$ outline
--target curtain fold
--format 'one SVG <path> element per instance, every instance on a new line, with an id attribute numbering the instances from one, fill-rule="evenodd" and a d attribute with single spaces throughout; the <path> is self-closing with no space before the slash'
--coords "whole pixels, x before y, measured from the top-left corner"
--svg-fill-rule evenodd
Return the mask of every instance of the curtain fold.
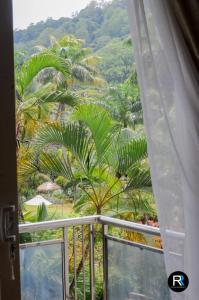
<path id="1" fill-rule="evenodd" d="M 190 282 L 188 289 L 182 293 L 171 292 L 172 299 L 189 300 L 198 300 L 199 267 L 198 262 L 199 240 L 199 150 L 199 95 L 198 76 L 196 58 L 190 50 L 191 44 L 187 45 L 187 41 L 177 18 L 170 0 L 129 0 L 129 15 L 139 82 L 141 89 L 141 97 L 143 108 L 145 129 L 148 141 L 148 149 L 154 193 L 157 205 L 161 232 L 164 248 L 166 267 L 168 275 L 175 271 L 183 271 L 188 275 Z"/>
<path id="2" fill-rule="evenodd" d="M 198 70 L 199 70 L 199 18 L 199 1 L 197 0 L 191 0 L 187 1 L 183 0 L 170 0 L 170 4 L 182 33 L 185 41 L 194 61 L 195 65 L 196 65 Z"/>

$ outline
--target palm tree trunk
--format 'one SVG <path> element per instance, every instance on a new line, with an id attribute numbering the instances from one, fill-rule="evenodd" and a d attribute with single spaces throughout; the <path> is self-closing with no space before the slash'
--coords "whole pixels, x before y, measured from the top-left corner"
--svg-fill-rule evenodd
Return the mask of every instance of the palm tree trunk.
<path id="1" fill-rule="evenodd" d="M 101 207 L 97 207 L 97 215 L 101 215 Z"/>
<path id="2" fill-rule="evenodd" d="M 76 273 L 76 278 L 78 278 L 82 270 L 84 261 L 85 261 L 88 256 L 89 251 L 90 247 L 90 246 L 89 242 L 86 246 L 83 256 L 84 254 L 84 257 L 82 257 L 77 268 Z M 70 285 L 70 295 L 71 295 L 73 290 L 75 286 L 75 278 L 74 276 Z"/>

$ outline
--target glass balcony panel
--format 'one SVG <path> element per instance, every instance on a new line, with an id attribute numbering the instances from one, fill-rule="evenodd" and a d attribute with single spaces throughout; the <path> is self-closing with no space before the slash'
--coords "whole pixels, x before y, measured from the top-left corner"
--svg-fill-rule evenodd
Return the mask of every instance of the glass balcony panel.
<path id="1" fill-rule="evenodd" d="M 24 247 L 20 249 L 20 256 L 21 278 L 21 286 L 22 300 L 53 300 L 57 299 L 62 300 L 63 298 L 63 250 L 62 243 L 55 244 L 50 244 L 46 245 L 32 246 Z"/>
<path id="2" fill-rule="evenodd" d="M 161 252 L 153 251 L 142 247 L 142 249 L 127 242 L 121 242 L 107 238 L 107 248 L 108 278 L 108 300 L 131 300 L 129 299 L 137 300 L 171 300 L 168 286 L 163 254 Z"/>

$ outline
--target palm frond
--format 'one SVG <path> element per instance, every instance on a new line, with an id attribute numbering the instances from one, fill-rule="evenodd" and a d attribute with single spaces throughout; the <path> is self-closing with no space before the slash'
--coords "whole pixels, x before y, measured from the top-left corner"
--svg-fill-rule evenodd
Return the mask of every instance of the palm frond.
<path id="1" fill-rule="evenodd" d="M 137 167 L 134 167 L 131 171 L 129 175 L 130 179 L 125 188 L 125 190 L 136 189 L 144 190 L 145 188 L 150 187 L 151 187 L 152 183 L 151 184 L 151 179 L 150 170 L 148 169 L 141 169 Z"/>
<path id="2" fill-rule="evenodd" d="M 92 50 L 89 48 L 82 48 L 83 44 L 84 43 L 79 43 L 77 46 L 76 44 L 75 51 L 73 51 L 72 59 L 74 62 L 77 61 L 75 62 L 79 61 L 77 62 L 83 61 L 87 56 L 88 58 L 91 52 L 92 54 Z"/>
<path id="3" fill-rule="evenodd" d="M 85 129 L 81 126 L 77 124 L 70 124 L 68 125 L 51 125 L 42 129 L 37 136 L 35 141 L 37 146 L 42 147 L 49 144 L 56 145 L 61 145 L 65 147 L 72 152 L 72 153 L 81 164 L 88 170 L 89 165 L 88 161 L 90 157 L 91 153 L 90 146 L 90 138 L 87 133 Z"/>
<path id="4" fill-rule="evenodd" d="M 134 139 L 129 143 L 121 147 L 122 146 L 117 147 L 116 155 L 117 167 L 117 172 L 121 174 L 122 175 L 126 175 L 130 169 L 133 165 L 147 157 L 147 143 L 145 138 L 141 138 L 139 139 Z"/>
<path id="5" fill-rule="evenodd" d="M 17 75 L 16 73 L 17 84 L 18 90 L 20 94 L 24 94 L 25 90 L 39 72 L 46 68 L 53 68 L 58 71 L 62 73 L 66 76 L 69 74 L 69 64 L 63 59 L 49 52 L 42 52 L 32 57 L 27 61 L 24 63 L 19 73 Z"/>
<path id="6" fill-rule="evenodd" d="M 39 173 L 39 163 L 38 156 L 31 153 L 18 158 L 18 184 L 21 185 L 23 184 L 26 179 L 31 177 L 31 175 L 36 174 L 38 171 Z"/>
<path id="7" fill-rule="evenodd" d="M 118 128 L 117 124 L 112 120 L 108 112 L 103 108 L 99 106 L 95 105 L 89 105 L 85 104 L 80 106 L 79 106 L 77 110 L 74 115 L 75 115 L 75 118 L 84 123 L 90 130 L 92 134 L 92 138 L 93 138 L 98 156 L 98 159 L 102 158 L 105 155 L 108 148 L 112 142 L 112 140 L 113 136 Z"/>
<path id="8" fill-rule="evenodd" d="M 116 173 L 121 177 L 122 175 L 127 176 L 128 172 L 139 162 L 146 158 L 147 156 L 147 143 L 145 138 L 141 138 L 133 139 L 132 136 L 127 134 L 127 136 L 123 137 L 123 131 L 127 129 L 123 129 L 118 136 L 114 141 L 111 146 L 107 155 L 107 159 L 108 159 L 110 165 L 114 168 Z"/>
<path id="9" fill-rule="evenodd" d="M 51 174 L 55 177 L 60 176 L 62 176 L 66 178 L 71 181 L 74 178 L 73 175 L 69 161 L 62 155 L 60 158 L 56 153 L 50 152 L 51 153 L 47 153 L 43 152 L 40 156 L 40 158 L 39 163 L 41 172 Z"/>
<path id="10" fill-rule="evenodd" d="M 94 79 L 91 73 L 91 71 L 90 73 L 88 69 L 83 66 L 76 64 L 74 65 L 73 66 L 71 72 L 73 77 L 77 80 L 81 81 L 82 82 L 92 82 Z"/>
<path id="11" fill-rule="evenodd" d="M 39 102 L 44 103 L 59 103 L 68 105 L 74 107 L 78 102 L 78 96 L 76 93 L 69 91 L 61 91 L 58 90 L 42 95 Z"/>

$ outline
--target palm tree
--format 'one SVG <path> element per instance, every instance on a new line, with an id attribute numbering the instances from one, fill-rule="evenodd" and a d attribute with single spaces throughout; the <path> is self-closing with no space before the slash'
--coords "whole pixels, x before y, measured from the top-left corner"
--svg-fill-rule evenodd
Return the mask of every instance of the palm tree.
<path id="1" fill-rule="evenodd" d="M 75 207 L 80 209 L 84 208 L 87 212 L 101 214 L 103 211 L 110 210 L 110 205 L 118 202 L 121 195 L 130 190 L 142 190 L 142 188 L 151 185 L 149 169 L 144 162 L 146 160 L 147 152 L 146 140 L 144 138 L 130 141 L 123 145 L 119 145 L 120 128 L 105 109 L 96 105 L 87 105 L 85 104 L 78 107 L 73 116 L 75 122 L 66 124 L 53 124 L 41 129 L 36 139 L 36 144 L 40 149 L 45 147 L 45 151 L 40 154 L 39 158 L 21 166 L 20 174 L 23 176 L 37 171 L 50 174 L 55 177 L 60 175 L 68 179 L 66 187 L 75 187 L 79 191 L 84 191 L 75 203 Z M 58 155 L 56 151 L 52 150 L 52 144 L 55 150 L 61 148 L 62 153 Z"/>
<path id="2" fill-rule="evenodd" d="M 64 60 L 69 67 L 69 75 L 66 79 L 61 72 L 55 72 L 53 69 L 45 71 L 45 76 L 41 75 L 45 80 L 49 78 L 53 78 L 53 81 L 57 86 L 60 90 L 69 90 L 76 91 L 76 88 L 79 83 L 83 84 L 96 85 L 100 85 L 105 84 L 103 80 L 97 76 L 96 64 L 100 58 L 97 56 L 92 54 L 92 50 L 87 48 L 83 48 L 84 41 L 76 38 L 73 36 L 66 36 L 61 39 L 57 40 L 53 37 L 51 37 L 51 47 L 46 51 L 50 51 L 54 55 Z M 64 112 L 65 107 L 64 103 L 60 103 L 57 112 L 56 116 L 56 120 L 62 116 Z M 46 50 L 42 47 L 41 50 L 45 52 Z"/>
<path id="3" fill-rule="evenodd" d="M 70 77 L 66 84 L 73 85 L 77 82 L 83 82 L 91 84 L 94 84 L 102 81 L 97 76 L 96 65 L 100 58 L 92 53 L 91 49 L 83 47 L 85 41 L 78 39 L 73 36 L 66 36 L 58 41 L 53 37 L 51 37 L 51 41 L 52 47 L 51 45 L 50 51 L 54 54 L 63 59 L 70 65 Z"/>
<path id="4" fill-rule="evenodd" d="M 78 195 L 75 201 L 75 209 L 88 214 L 110 212 L 114 215 L 120 215 L 132 220 L 132 214 L 145 211 L 150 207 L 148 201 L 142 197 L 138 200 L 136 195 L 144 193 L 146 188 L 151 186 L 150 173 L 146 162 L 147 152 L 146 140 L 143 138 L 126 141 L 123 145 L 119 143 L 120 139 L 121 127 L 110 116 L 109 112 L 100 106 L 84 104 L 76 108 L 73 117 L 74 122 L 65 124 L 63 123 L 51 124 L 40 129 L 35 141 L 39 155 L 34 155 L 22 165 L 19 171 L 19 175 L 26 177 L 38 172 L 48 174 L 53 180 L 58 176 L 63 176 L 66 180 L 65 189 L 75 188 Z M 85 244 L 84 259 L 88 254 L 89 248 L 89 244 Z M 77 277 L 80 273 L 82 268 L 82 261 L 80 261 L 77 270 Z M 73 291 L 74 280 L 72 280 L 70 290 Z M 132 208 L 129 204 L 130 192 L 132 198 L 131 202 Z M 128 208 L 131 215 L 125 214 Z M 127 203 L 124 210 L 125 199 Z M 44 151 L 40 150 L 44 147 Z M 120 208 L 120 200 L 122 204 Z"/>
<path id="5" fill-rule="evenodd" d="M 17 149 L 17 159 L 18 169 L 24 161 L 26 161 L 32 151 L 30 147 L 31 140 L 35 133 L 42 124 L 48 124 L 52 122 L 49 114 L 52 110 L 55 103 L 63 103 L 73 107 L 75 106 L 78 100 L 76 93 L 66 90 L 59 90 L 53 83 L 49 83 L 42 87 L 36 80 L 44 69 L 45 70 L 50 68 L 59 72 L 66 78 L 69 76 L 69 66 L 66 61 L 58 57 L 52 53 L 47 52 L 45 53 L 40 53 L 32 57 L 21 64 L 17 64 L 16 73 L 16 135 L 18 148 Z M 24 219 L 22 206 L 20 204 L 19 215 L 22 220 Z M 24 183 L 18 180 L 18 184 L 19 190 L 23 189 Z"/>
<path id="6" fill-rule="evenodd" d="M 110 112 L 113 118 L 122 123 L 123 128 L 127 128 L 128 126 L 133 127 L 137 124 L 142 122 L 142 107 L 141 102 L 139 96 L 139 89 L 137 85 L 133 85 L 130 77 L 129 80 L 122 84 L 109 88 L 108 93 L 105 95 L 104 102 L 107 108 Z"/>
<path id="7" fill-rule="evenodd" d="M 49 52 L 38 54 L 32 57 L 23 64 L 21 68 L 16 70 L 16 133 L 18 144 L 25 143 L 33 136 L 33 134 L 37 129 L 39 125 L 39 120 L 46 121 L 48 120 L 49 107 L 49 103 L 65 103 L 73 106 L 76 104 L 77 98 L 76 94 L 71 92 L 58 90 L 53 84 L 48 84 L 44 86 L 39 85 L 36 79 L 42 70 L 50 68 L 62 73 L 62 74 L 66 79 L 69 75 L 69 66 L 66 61 Z"/>

